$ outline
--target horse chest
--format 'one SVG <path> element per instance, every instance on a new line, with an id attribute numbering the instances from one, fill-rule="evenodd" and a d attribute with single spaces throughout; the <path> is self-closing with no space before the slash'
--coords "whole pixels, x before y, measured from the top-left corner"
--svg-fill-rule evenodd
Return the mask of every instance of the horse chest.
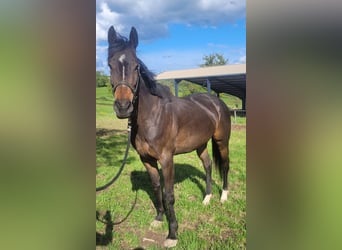
<path id="1" fill-rule="evenodd" d="M 145 137 L 137 135 L 135 141 L 135 147 L 137 152 L 142 156 L 151 156 L 155 158 L 159 157 L 158 156 L 158 153 L 155 148 L 155 144 L 153 142 L 149 142 Z"/>

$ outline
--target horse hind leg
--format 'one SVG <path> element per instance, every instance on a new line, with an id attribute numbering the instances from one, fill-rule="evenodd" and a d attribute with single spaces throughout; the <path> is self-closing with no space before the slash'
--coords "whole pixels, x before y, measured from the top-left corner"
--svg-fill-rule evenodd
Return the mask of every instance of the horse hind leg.
<path id="1" fill-rule="evenodd" d="M 220 199 L 221 203 L 225 203 L 223 202 L 227 201 L 228 191 L 228 174 L 230 166 L 229 159 L 229 149 L 227 145 L 225 145 L 225 147 L 220 151 L 222 156 L 222 161 L 223 177 L 222 175 L 223 181 L 223 187 L 221 197 Z"/>
<path id="2" fill-rule="evenodd" d="M 230 166 L 229 165 L 229 153 L 228 140 L 220 140 L 214 137 L 213 138 L 212 142 L 213 146 L 213 154 L 215 161 L 216 165 L 219 169 L 220 175 L 223 181 L 223 185 L 221 197 L 220 200 L 223 204 L 226 200 L 227 202 L 228 192 L 228 174 Z"/>
<path id="3" fill-rule="evenodd" d="M 205 170 L 206 174 L 206 195 L 202 203 L 205 205 L 208 205 L 212 196 L 212 177 L 211 179 L 212 171 L 212 164 L 207 148 L 207 144 L 203 144 L 200 148 L 197 149 L 197 154 L 201 160 Z"/>
<path id="4" fill-rule="evenodd" d="M 221 197 L 220 199 L 221 203 L 225 203 L 223 202 L 227 201 L 228 193 L 228 174 L 230 166 L 229 165 L 228 147 L 226 146 L 220 150 L 221 158 L 222 160 L 220 164 L 221 164 L 222 172 L 223 185 Z"/>

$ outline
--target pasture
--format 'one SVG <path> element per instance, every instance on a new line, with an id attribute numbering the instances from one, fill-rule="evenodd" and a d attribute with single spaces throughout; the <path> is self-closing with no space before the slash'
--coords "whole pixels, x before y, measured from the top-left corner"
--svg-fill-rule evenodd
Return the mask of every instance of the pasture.
<path id="1" fill-rule="evenodd" d="M 232 118 L 232 130 L 230 146 L 229 194 L 227 203 L 221 204 L 219 200 L 222 183 L 217 172 L 213 169 L 213 196 L 209 205 L 205 206 L 201 203 L 205 195 L 205 175 L 203 166 L 195 152 L 175 156 L 175 210 L 179 225 L 178 236 L 178 245 L 173 249 L 246 249 L 246 141 L 245 118 L 238 118 L 236 122 Z M 154 197 L 149 177 L 135 150 L 131 146 L 126 165 L 119 179 L 109 188 L 96 194 L 96 249 L 163 249 L 162 244 L 166 237 L 168 231 L 166 217 L 160 229 L 150 228 L 150 224 L 153 220 L 156 214 L 153 203 Z M 113 98 L 107 88 L 96 88 L 96 186 L 100 186 L 108 182 L 117 172 L 121 164 L 127 141 L 127 119 L 120 120 L 115 117 L 112 106 Z M 211 152 L 211 143 L 209 143 L 209 151 Z"/>

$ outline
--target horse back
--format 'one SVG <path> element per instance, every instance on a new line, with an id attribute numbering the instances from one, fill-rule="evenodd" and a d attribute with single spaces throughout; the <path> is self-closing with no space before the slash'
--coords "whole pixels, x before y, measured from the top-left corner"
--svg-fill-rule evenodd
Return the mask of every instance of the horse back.
<path id="1" fill-rule="evenodd" d="M 230 119 L 229 110 L 225 104 L 220 99 L 215 96 L 204 93 L 194 94 L 179 99 L 173 103 L 173 109 L 175 114 L 177 133 L 175 145 L 176 145 L 176 153 L 180 153 L 189 152 L 208 142 L 208 141 L 214 134 L 217 129 L 223 125 L 228 128 L 227 124 L 231 122 L 226 119 Z"/>

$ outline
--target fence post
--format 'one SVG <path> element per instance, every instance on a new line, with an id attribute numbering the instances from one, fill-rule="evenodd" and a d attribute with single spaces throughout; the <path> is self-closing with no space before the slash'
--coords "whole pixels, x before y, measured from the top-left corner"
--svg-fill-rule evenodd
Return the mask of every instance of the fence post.
<path id="1" fill-rule="evenodd" d="M 207 85 L 207 90 L 210 95 L 211 92 L 211 83 L 209 79 L 207 77 L 206 81 Z"/>
<path id="2" fill-rule="evenodd" d="M 174 79 L 175 94 L 176 97 L 178 97 L 178 86 L 179 80 Z"/>

